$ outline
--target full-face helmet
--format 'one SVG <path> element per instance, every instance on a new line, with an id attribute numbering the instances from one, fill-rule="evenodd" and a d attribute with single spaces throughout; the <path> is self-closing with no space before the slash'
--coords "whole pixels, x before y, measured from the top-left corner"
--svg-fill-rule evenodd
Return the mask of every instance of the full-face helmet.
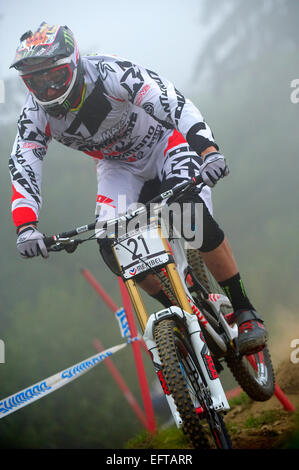
<path id="1" fill-rule="evenodd" d="M 29 90 L 34 96 L 35 101 L 50 115 L 59 118 L 63 117 L 71 108 L 77 107 L 83 92 L 84 78 L 83 68 L 78 48 L 72 31 L 66 26 L 50 25 L 44 22 L 39 27 L 35 33 L 31 31 L 24 33 L 20 39 L 21 42 L 16 52 L 15 58 L 11 66 L 18 70 L 25 84 Z"/>

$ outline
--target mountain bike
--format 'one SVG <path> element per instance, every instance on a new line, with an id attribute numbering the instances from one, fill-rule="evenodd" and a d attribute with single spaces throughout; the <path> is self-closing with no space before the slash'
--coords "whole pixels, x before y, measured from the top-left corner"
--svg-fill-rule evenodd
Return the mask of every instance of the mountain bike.
<path id="1" fill-rule="evenodd" d="M 219 372 L 222 367 L 220 361 L 225 360 L 246 392 L 257 400 L 267 400 L 274 392 L 274 379 L 270 356 L 266 350 L 250 356 L 251 364 L 247 361 L 254 373 L 247 368 L 246 360 L 239 355 L 237 342 L 238 330 L 231 313 L 223 313 L 222 308 L 232 308 L 229 299 L 222 293 L 210 292 L 211 283 L 205 285 L 196 276 L 197 272 L 203 277 L 200 268 L 200 258 L 185 251 L 180 239 L 173 236 L 173 233 L 164 234 L 162 212 L 165 207 L 194 191 L 199 193 L 204 185 L 200 175 L 159 195 L 141 207 L 101 223 L 97 222 L 49 237 L 45 237 L 45 243 L 49 251 L 57 251 L 65 250 L 69 253 L 73 253 L 79 245 L 86 241 L 105 236 L 110 242 L 111 248 L 121 276 L 126 286 L 142 331 L 143 338 L 150 353 L 155 369 L 176 424 L 188 436 L 193 447 L 197 449 L 213 448 L 230 449 L 232 445 L 223 417 L 230 408 L 219 377 Z M 172 300 L 173 305 L 149 315 L 146 308 L 138 286 L 138 278 L 152 272 Z M 84 239 L 72 238 L 78 235 L 93 230 L 92 236 Z"/>

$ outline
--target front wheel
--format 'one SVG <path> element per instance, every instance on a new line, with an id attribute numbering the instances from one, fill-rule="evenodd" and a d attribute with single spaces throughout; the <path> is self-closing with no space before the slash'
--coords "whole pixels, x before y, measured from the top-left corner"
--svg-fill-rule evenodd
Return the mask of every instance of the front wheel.
<path id="1" fill-rule="evenodd" d="M 178 324 L 174 319 L 165 319 L 156 324 L 154 330 L 154 335 L 161 361 L 163 374 L 169 391 L 173 398 L 182 421 L 182 431 L 187 434 L 194 448 L 201 449 L 207 449 L 213 447 L 227 449 L 231 449 L 231 442 L 223 420 L 221 415 L 215 412 L 211 406 L 211 402 L 209 391 L 201 379 L 201 372 L 194 352 L 189 341 L 188 334 L 183 324 Z"/>

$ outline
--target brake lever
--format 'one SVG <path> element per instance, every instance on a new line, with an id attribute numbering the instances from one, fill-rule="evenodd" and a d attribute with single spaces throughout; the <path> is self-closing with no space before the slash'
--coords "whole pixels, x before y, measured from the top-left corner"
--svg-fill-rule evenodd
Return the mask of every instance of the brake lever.
<path id="1" fill-rule="evenodd" d="M 173 201 L 176 202 L 180 201 L 182 199 L 187 195 L 185 194 L 200 194 L 202 190 L 205 185 L 203 182 L 200 186 L 201 187 L 194 186 L 194 184 L 190 183 L 190 186 L 187 187 L 179 194 L 169 199 L 170 200 L 173 198 Z"/>
<path id="2" fill-rule="evenodd" d="M 59 252 L 65 249 L 65 245 L 59 244 L 57 244 L 47 248 L 47 251 L 50 252 Z"/>
<path id="3" fill-rule="evenodd" d="M 206 184 L 203 184 L 199 187 L 194 187 L 193 189 L 193 193 L 198 194 L 200 194 L 202 190 L 205 185 Z"/>
<path id="4" fill-rule="evenodd" d="M 72 253 L 76 250 L 78 246 L 82 241 L 80 240 L 69 240 L 69 242 L 67 243 L 63 243 L 60 241 L 59 241 L 54 245 L 53 246 L 48 248 L 48 252 L 59 252 L 64 250 L 68 253 Z"/>
<path id="5" fill-rule="evenodd" d="M 80 242 L 77 240 L 72 241 L 69 245 L 65 245 L 65 251 L 68 253 L 73 253 L 77 248 Z"/>

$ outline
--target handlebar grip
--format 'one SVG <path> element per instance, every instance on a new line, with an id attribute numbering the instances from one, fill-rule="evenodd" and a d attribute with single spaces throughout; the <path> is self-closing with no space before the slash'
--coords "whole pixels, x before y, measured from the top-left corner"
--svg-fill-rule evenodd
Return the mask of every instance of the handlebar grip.
<path id="1" fill-rule="evenodd" d="M 54 237 L 44 237 L 44 242 L 47 248 L 50 247 L 56 243 L 56 239 L 55 241 Z"/>
<path id="2" fill-rule="evenodd" d="M 196 185 L 198 185 L 205 182 L 203 180 L 201 174 L 200 174 L 198 175 L 195 177 L 194 176 L 194 181 Z"/>

